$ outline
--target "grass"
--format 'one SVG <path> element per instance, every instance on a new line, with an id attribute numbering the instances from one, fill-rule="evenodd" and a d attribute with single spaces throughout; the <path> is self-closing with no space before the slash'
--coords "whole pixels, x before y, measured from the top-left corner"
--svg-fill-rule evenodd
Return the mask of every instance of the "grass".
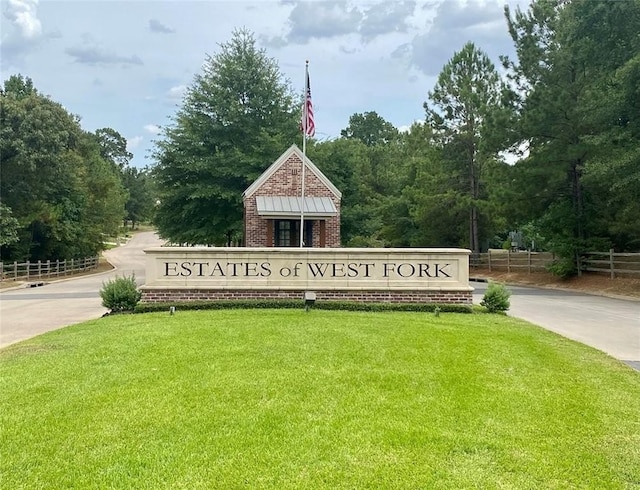
<path id="1" fill-rule="evenodd" d="M 601 353 L 509 317 L 493 315 L 358 312 L 274 310 L 223 310 L 112 316 L 76 325 L 0 350 L 0 481 L 2 488 L 329 488 L 530 489 L 551 488 L 640 489 L 640 374 Z"/>

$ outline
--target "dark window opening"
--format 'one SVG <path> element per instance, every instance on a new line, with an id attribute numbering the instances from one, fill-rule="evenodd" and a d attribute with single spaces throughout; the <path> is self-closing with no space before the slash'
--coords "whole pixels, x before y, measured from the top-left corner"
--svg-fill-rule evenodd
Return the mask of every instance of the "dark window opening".
<path id="1" fill-rule="evenodd" d="M 275 220 L 274 239 L 274 245 L 277 247 L 296 247 L 300 245 L 300 236 L 299 232 L 300 228 L 300 220 Z M 312 232 L 313 228 L 313 221 L 304 221 L 304 234 L 303 241 L 305 247 L 311 247 L 313 243 L 313 236 Z"/>

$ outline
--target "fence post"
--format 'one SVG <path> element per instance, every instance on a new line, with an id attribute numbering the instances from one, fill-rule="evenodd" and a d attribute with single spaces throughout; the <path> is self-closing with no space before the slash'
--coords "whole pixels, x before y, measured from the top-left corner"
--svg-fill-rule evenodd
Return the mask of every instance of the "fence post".
<path id="1" fill-rule="evenodd" d="M 527 250 L 527 258 L 528 274 L 531 274 L 531 250 Z"/>
<path id="2" fill-rule="evenodd" d="M 14 280 L 17 280 L 17 276 L 18 266 L 17 261 L 14 261 L 13 274 Z"/>
<path id="3" fill-rule="evenodd" d="M 576 255 L 576 259 L 577 273 L 578 277 L 582 277 L 582 263 L 581 256 L 578 252 Z"/>
<path id="4" fill-rule="evenodd" d="M 491 249 L 489 249 L 488 252 L 487 257 L 488 255 L 488 265 L 489 271 L 490 273 L 492 269 L 491 260 Z"/>
<path id="5" fill-rule="evenodd" d="M 41 260 L 38 260 L 38 278 L 39 280 L 42 276 L 42 269 Z"/>
<path id="6" fill-rule="evenodd" d="M 507 252 L 507 272 L 510 273 L 510 258 L 511 252 L 510 248 Z"/>
<path id="7" fill-rule="evenodd" d="M 614 257 L 614 250 L 612 247 L 609 251 L 609 255 L 610 273 L 610 278 L 613 279 L 615 278 Z"/>

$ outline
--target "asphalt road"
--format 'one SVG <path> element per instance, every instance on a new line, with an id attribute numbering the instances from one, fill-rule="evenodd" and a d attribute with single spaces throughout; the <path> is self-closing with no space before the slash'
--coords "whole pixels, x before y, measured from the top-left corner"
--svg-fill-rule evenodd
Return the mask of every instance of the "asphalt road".
<path id="1" fill-rule="evenodd" d="M 101 317 L 108 310 L 101 305 L 99 294 L 103 282 L 116 275 L 135 275 L 138 284 L 144 284 L 145 272 L 144 249 L 162 244 L 154 233 L 138 233 L 124 246 L 113 249 L 105 253 L 109 261 L 117 268 L 113 271 L 78 278 L 52 282 L 41 287 L 6 290 L 0 293 L 0 348 L 63 326 Z M 640 370 L 640 301 L 616 299 L 567 291 L 520 287 L 508 287 L 512 291 L 510 315 L 521 318 L 566 337 L 596 348 Z M 487 283 L 471 282 L 474 288 L 474 303 L 479 303 L 486 289 Z"/>
<path id="2" fill-rule="evenodd" d="M 116 267 L 113 271 L 51 282 L 39 287 L 24 287 L 0 292 L 0 348 L 58 328 L 92 319 L 98 318 L 108 311 L 102 306 L 99 292 L 104 282 L 117 275 L 129 276 L 135 274 L 137 284 L 144 284 L 145 272 L 144 249 L 163 244 L 153 232 L 138 233 L 125 245 L 105 252 L 105 256 Z"/>
<path id="3" fill-rule="evenodd" d="M 640 301 L 629 299 L 619 299 L 562 290 L 508 286 L 512 294 L 509 315 L 523 319 L 568 338 L 598 349 L 640 370 Z M 474 303 L 479 303 L 487 287 L 487 283 L 471 282 L 474 289 Z"/>

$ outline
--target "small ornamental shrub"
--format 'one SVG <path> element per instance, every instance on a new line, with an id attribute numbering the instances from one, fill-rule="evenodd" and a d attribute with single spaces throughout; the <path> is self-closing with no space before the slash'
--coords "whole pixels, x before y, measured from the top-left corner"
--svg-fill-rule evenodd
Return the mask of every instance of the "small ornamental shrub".
<path id="1" fill-rule="evenodd" d="M 489 313 L 504 312 L 510 308 L 510 291 L 501 283 L 490 283 L 480 304 L 486 308 Z"/>
<path id="2" fill-rule="evenodd" d="M 141 292 L 137 289 L 137 285 L 135 279 L 135 274 L 128 277 L 117 277 L 103 284 L 100 294 L 103 306 L 110 309 L 113 312 L 133 311 L 141 298 Z"/>

